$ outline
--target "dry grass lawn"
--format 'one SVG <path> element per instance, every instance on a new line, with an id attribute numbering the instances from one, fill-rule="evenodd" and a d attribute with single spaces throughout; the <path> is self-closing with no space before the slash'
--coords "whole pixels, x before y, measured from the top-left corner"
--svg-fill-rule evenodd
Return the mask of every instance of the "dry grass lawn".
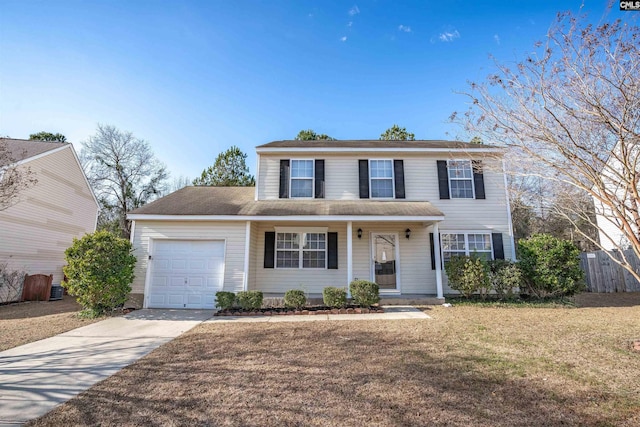
<path id="1" fill-rule="evenodd" d="M 419 426 L 640 426 L 640 354 L 630 350 L 630 341 L 640 338 L 640 307 L 631 295 L 631 302 L 617 296 L 609 302 L 589 296 L 579 303 L 584 308 L 490 308 L 473 306 L 437 307 L 429 310 L 432 320 L 203 324 L 32 423 L 37 426 L 81 425 L 322 426 Z"/>
<path id="2" fill-rule="evenodd" d="M 73 297 L 65 295 L 62 301 L 40 302 L 27 302 L 0 306 L 0 351 L 43 339 L 89 324 L 102 319 L 80 319 L 75 316 L 81 309 Z"/>

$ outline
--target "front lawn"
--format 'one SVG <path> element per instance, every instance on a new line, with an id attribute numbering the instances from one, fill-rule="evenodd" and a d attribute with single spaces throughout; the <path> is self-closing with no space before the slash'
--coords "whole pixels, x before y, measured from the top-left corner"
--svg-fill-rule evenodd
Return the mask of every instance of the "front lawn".
<path id="1" fill-rule="evenodd" d="M 428 311 L 432 319 L 391 321 L 336 321 L 324 322 L 203 324 L 51 412 L 30 425 L 45 426 L 70 425 L 189 425 L 412 426 L 416 425 L 497 426 L 545 426 L 568 425 L 595 426 L 640 426 L 640 354 L 629 349 L 631 340 L 640 339 L 640 306 L 618 301 L 608 304 L 600 300 L 602 307 L 566 308 L 498 307 L 459 306 L 451 308 L 436 307 Z"/>
<path id="2" fill-rule="evenodd" d="M 65 295 L 63 300 L 46 302 L 26 302 L 0 306 L 0 352 L 11 348 L 53 336 L 104 319 L 80 319 L 76 315 L 83 308 L 76 303 L 73 297 Z"/>

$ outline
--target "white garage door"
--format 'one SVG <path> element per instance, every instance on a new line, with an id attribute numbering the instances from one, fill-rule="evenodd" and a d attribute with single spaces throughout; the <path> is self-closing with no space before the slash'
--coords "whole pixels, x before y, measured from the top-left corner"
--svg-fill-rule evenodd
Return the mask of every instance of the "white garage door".
<path id="1" fill-rule="evenodd" d="M 215 292 L 222 290 L 224 271 L 224 241 L 195 241 L 155 240 L 152 246 L 152 251 L 148 304 L 149 308 L 176 308 L 213 309 L 215 305 Z"/>

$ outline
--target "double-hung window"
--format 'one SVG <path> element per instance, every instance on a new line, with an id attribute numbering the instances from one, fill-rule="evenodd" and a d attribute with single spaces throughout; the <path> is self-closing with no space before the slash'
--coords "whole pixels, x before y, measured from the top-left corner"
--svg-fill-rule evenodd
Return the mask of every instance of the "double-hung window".
<path id="1" fill-rule="evenodd" d="M 371 198 L 394 198 L 394 181 L 393 164 L 392 160 L 370 160 L 369 163 L 370 187 L 370 194 Z"/>
<path id="2" fill-rule="evenodd" d="M 453 256 L 465 256 L 475 255 L 488 260 L 493 259 L 492 240 L 490 233 L 443 233 L 441 236 L 441 241 L 443 260 L 446 264 Z"/>
<path id="3" fill-rule="evenodd" d="M 290 189 L 290 198 L 314 198 L 314 160 L 291 160 Z"/>
<path id="4" fill-rule="evenodd" d="M 294 268 L 325 269 L 327 257 L 327 234 L 323 232 L 276 232 L 276 268 Z"/>
<path id="5" fill-rule="evenodd" d="M 450 193 L 450 198 L 474 198 L 473 172 L 472 165 L 470 160 L 449 160 L 447 165 Z"/>

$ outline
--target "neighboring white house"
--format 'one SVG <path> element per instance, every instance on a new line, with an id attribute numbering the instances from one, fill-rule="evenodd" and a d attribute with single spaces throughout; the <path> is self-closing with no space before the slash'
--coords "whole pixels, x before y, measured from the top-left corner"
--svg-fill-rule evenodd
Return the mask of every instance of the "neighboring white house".
<path id="1" fill-rule="evenodd" d="M 13 160 L 18 167 L 30 169 L 37 181 L 34 186 L 20 192 L 17 203 L 0 212 L 0 263 L 7 262 L 10 268 L 24 271 L 29 274 L 53 274 L 53 283 L 60 283 L 63 278 L 64 252 L 71 244 L 74 237 L 81 237 L 86 233 L 95 231 L 99 207 L 96 199 L 91 189 L 72 145 L 67 143 L 56 143 L 2 138 L 0 143 L 5 144 Z"/>
<path id="2" fill-rule="evenodd" d="M 502 159 L 503 151 L 495 147 L 452 141 L 277 141 L 257 147 L 258 167 L 255 187 L 187 187 L 128 213 L 132 222 L 132 240 L 138 260 L 132 294 L 143 295 L 144 307 L 195 308 L 213 308 L 216 291 L 262 290 L 267 295 L 280 295 L 289 289 L 302 289 L 309 294 L 320 294 L 325 286 L 345 287 L 355 278 L 371 280 L 379 284 L 382 294 L 442 296 L 449 292 L 442 269 L 443 261 L 455 254 L 477 253 L 488 258 L 516 258 Z"/>

